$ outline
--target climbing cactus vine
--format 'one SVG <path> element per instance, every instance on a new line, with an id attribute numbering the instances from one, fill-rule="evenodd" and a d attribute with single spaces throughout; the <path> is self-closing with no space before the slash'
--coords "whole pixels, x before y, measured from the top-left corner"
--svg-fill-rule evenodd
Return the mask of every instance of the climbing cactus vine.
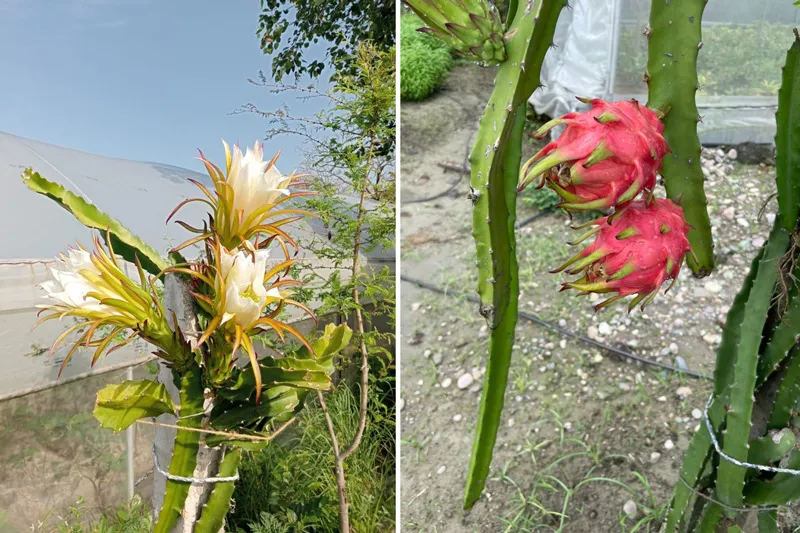
<path id="1" fill-rule="evenodd" d="M 309 308 L 292 299 L 292 288 L 301 284 L 290 277 L 296 243 L 288 233 L 288 224 L 312 213 L 293 207 L 290 200 L 310 193 L 302 190 L 301 174 L 282 175 L 276 168 L 277 157 L 265 162 L 260 143 L 245 151 L 225 145 L 225 165 L 221 169 L 201 155 L 214 188 L 194 182 L 202 196 L 180 202 L 170 219 L 186 204 L 196 202 L 208 206 L 208 219 L 201 224 L 177 223 L 196 235 L 171 251 L 168 261 L 96 206 L 28 168 L 23 174 L 24 183 L 33 191 L 50 197 L 90 228 L 100 230 L 91 250 L 78 246 L 65 253 L 51 270 L 53 279 L 42 284 L 47 303 L 40 306 L 45 314 L 39 322 L 71 316 L 76 320 L 53 344 L 53 350 L 74 333 L 72 348 L 62 364 L 62 369 L 78 349 L 94 349 L 93 361 L 139 338 L 151 344 L 179 392 L 172 398 L 164 384 L 151 381 L 128 381 L 99 390 L 94 415 L 103 426 L 119 432 L 142 418 L 170 414 L 177 416 L 177 432 L 166 478 L 166 489 L 154 531 L 160 533 L 179 531 L 219 533 L 228 509 L 242 449 L 264 448 L 280 424 L 286 423 L 301 409 L 308 392 L 330 389 L 334 355 L 348 344 L 352 332 L 346 325 L 330 326 L 313 343 L 286 321 L 283 311 L 292 305 L 316 319 Z M 162 301 L 162 281 L 182 289 L 182 295 L 192 303 L 189 320 L 199 326 L 199 334 L 181 327 L 188 317 L 175 313 L 176 303 Z M 257 353 L 255 336 L 285 355 L 279 358 Z M 200 247 L 199 258 L 189 261 L 179 253 L 193 245 Z M 123 261 L 136 265 L 137 279 L 127 277 Z M 207 487 L 200 498 L 189 498 L 191 486 Z M 217 454 L 218 462 L 201 465 L 208 452 Z"/>
<path id="2" fill-rule="evenodd" d="M 795 40 L 787 54 L 778 101 L 776 147 L 776 185 L 779 211 L 768 239 L 753 261 L 749 272 L 729 311 L 717 355 L 713 392 L 706 406 L 704 418 L 687 451 L 674 492 L 665 529 L 666 533 L 685 532 L 741 531 L 752 514 L 760 533 L 778 532 L 778 507 L 800 499 L 800 452 L 796 444 L 800 428 L 797 406 L 800 394 L 800 301 L 798 285 L 800 250 L 800 117 L 795 111 L 800 108 L 800 36 L 795 29 Z M 659 11 L 650 23 L 666 16 Z M 691 188 L 691 179 L 682 184 Z"/>
<path id="3" fill-rule="evenodd" d="M 490 329 L 490 354 L 465 494 L 465 506 L 470 509 L 480 496 L 488 476 L 492 454 L 502 410 L 517 317 L 517 303 L 519 286 L 515 234 L 517 186 L 521 159 L 521 147 L 527 101 L 540 82 L 540 70 L 546 52 L 551 44 L 559 15 L 567 0 L 523 0 L 510 3 L 502 40 L 505 51 L 503 60 L 499 62 L 493 91 L 480 122 L 480 126 L 469 158 L 471 175 L 469 199 L 473 209 L 473 235 L 475 240 L 479 278 L 480 313 L 486 319 Z M 471 48 L 483 50 L 487 41 L 497 42 L 480 29 L 481 23 L 470 16 L 472 4 L 480 4 L 478 11 L 484 13 L 495 12 L 486 0 L 429 0 L 407 3 L 424 20 L 432 20 L 436 14 L 458 11 L 460 17 L 449 20 L 471 20 Z"/>

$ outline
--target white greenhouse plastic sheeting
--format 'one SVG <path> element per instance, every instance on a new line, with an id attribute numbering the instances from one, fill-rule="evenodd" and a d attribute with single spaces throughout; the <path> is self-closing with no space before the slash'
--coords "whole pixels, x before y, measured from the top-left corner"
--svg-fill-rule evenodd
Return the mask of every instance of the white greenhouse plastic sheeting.
<path id="1" fill-rule="evenodd" d="M 79 242 L 85 247 L 91 247 L 91 232 L 48 198 L 31 192 L 22 182 L 21 172 L 30 166 L 44 177 L 80 194 L 117 219 L 146 242 L 165 255 L 167 250 L 192 236 L 175 223 L 165 224 L 166 218 L 180 201 L 202 194 L 187 178 L 192 178 L 210 184 L 208 176 L 187 169 L 155 163 L 140 162 L 94 155 L 0 132 L 0 175 L 4 192 L 0 197 L 0 312 L 0 349 L 4 370 L 0 377 L 0 397 L 43 386 L 56 380 L 60 365 L 72 345 L 67 341 L 50 356 L 49 348 L 58 335 L 73 323 L 68 319 L 50 321 L 31 332 L 43 294 L 37 285 L 48 278 L 47 265 L 69 246 Z M 96 369 L 140 359 L 152 350 L 147 344 L 138 340 L 97 363 Z M 327 239 L 327 231 L 317 219 L 293 224 L 290 233 L 303 243 L 313 239 Z M 59 380 L 90 372 L 91 350 L 79 349 Z M 205 205 L 194 203 L 187 205 L 177 218 L 194 225 L 205 217 Z M 367 258 L 370 262 L 394 267 L 394 250 L 378 250 Z M 323 270 L 332 266 L 314 257 L 305 250 L 298 256 Z M 218 151 L 208 151 L 223 157 L 221 144 Z M 134 269 L 128 264 L 130 274 L 137 279 Z M 348 272 L 342 272 L 343 281 L 348 279 Z"/>
<path id="2" fill-rule="evenodd" d="M 649 0 L 571 0 L 569 9 L 562 13 L 554 38 L 555 48 L 548 51 L 542 69 L 542 87 L 533 93 L 530 102 L 538 113 L 556 117 L 572 111 L 585 110 L 588 106 L 576 100 L 576 96 L 620 100 L 634 98 L 644 103 L 647 99 L 647 87 L 640 78 L 644 72 L 645 56 L 635 53 L 646 47 L 646 38 L 642 33 L 648 22 Z M 754 87 L 750 95 L 747 87 L 733 87 L 734 94 L 713 95 L 697 94 L 697 104 L 702 120 L 697 127 L 703 144 L 735 144 L 743 142 L 772 143 L 775 135 L 774 114 L 777 108 L 777 95 L 763 95 L 763 87 Z M 739 28 L 766 23 L 763 39 L 784 39 L 787 50 L 792 41 L 791 24 L 798 22 L 800 11 L 789 3 L 778 0 L 769 0 L 756 4 L 735 0 L 729 6 L 706 7 L 703 20 L 704 34 L 711 27 Z M 726 56 L 732 49 L 715 42 L 705 42 L 700 53 L 705 57 Z M 781 47 L 773 48 L 769 59 L 782 65 Z M 635 40 L 621 42 L 620 37 L 624 30 L 628 39 L 631 31 L 635 32 Z M 775 24 L 785 25 L 785 32 L 776 33 Z M 554 138 L 562 132 L 563 126 L 551 130 Z M 633 44 L 636 50 L 620 50 Z M 699 72 L 701 79 L 705 73 L 702 67 Z M 775 80 L 764 80 L 766 85 Z M 774 76 L 780 75 L 777 67 Z"/>

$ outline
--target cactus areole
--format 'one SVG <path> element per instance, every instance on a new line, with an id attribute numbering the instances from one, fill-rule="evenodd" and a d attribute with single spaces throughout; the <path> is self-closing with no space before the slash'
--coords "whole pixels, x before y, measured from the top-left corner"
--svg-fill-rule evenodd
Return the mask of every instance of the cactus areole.
<path id="1" fill-rule="evenodd" d="M 535 179 L 540 177 L 539 187 L 546 184 L 562 197 L 560 207 L 567 210 L 581 211 L 621 206 L 632 201 L 643 191 L 653 191 L 664 154 L 670 151 L 662 134 L 664 127 L 655 112 L 641 105 L 636 100 L 613 102 L 594 99 L 581 101 L 592 104 L 590 111 L 570 113 L 548 122 L 533 135 L 542 139 L 555 125 L 566 125 L 566 129 L 558 139 L 548 144 L 522 167 L 518 189 L 521 190 Z"/>
<path id="2" fill-rule="evenodd" d="M 670 279 L 674 282 L 678 275 L 685 255 L 691 250 L 687 236 L 690 228 L 686 221 L 680 208 L 670 200 L 636 200 L 622 211 L 618 211 L 614 216 L 604 217 L 590 223 L 595 226 L 578 240 L 582 240 L 596 234 L 595 241 L 556 270 L 560 271 L 570 267 L 569 274 L 584 274 L 580 280 L 564 283 L 562 290 L 575 289 L 584 293 L 613 293 L 612 297 L 597 305 L 594 309 L 600 309 L 630 295 L 636 295 L 629 304 L 630 311 L 638 304 L 646 305 L 654 298 L 665 281 Z"/>

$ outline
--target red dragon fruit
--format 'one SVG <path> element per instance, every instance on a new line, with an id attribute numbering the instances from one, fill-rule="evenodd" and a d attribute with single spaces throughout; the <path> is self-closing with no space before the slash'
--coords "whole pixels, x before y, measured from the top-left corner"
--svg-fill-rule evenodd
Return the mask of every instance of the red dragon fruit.
<path id="1" fill-rule="evenodd" d="M 573 287 L 583 294 L 594 293 L 617 293 L 594 308 L 598 310 L 629 295 L 636 294 L 629 304 L 629 311 L 642 301 L 642 309 L 653 300 L 664 282 L 668 279 L 676 280 L 685 255 L 691 250 L 687 235 L 690 228 L 680 207 L 670 200 L 653 199 L 648 202 L 644 200 L 634 201 L 625 209 L 612 218 L 604 217 L 589 223 L 595 226 L 572 244 L 576 244 L 596 234 L 594 242 L 554 271 L 558 272 L 570 267 L 569 274 L 584 274 L 581 279 L 563 284 L 562 291 Z"/>
<path id="2" fill-rule="evenodd" d="M 580 113 L 570 113 L 548 122 L 535 133 L 534 137 L 541 138 L 556 125 L 563 124 L 567 127 L 557 140 L 549 143 L 523 166 L 518 187 L 519 191 L 541 175 L 540 187 L 546 184 L 562 197 L 561 209 L 575 211 L 593 210 L 623 205 L 635 199 L 641 191 L 652 191 L 664 156 L 669 150 L 662 134 L 664 128 L 656 113 L 636 101 L 608 102 L 599 99 L 581 100 L 592 105 L 591 110 Z"/>

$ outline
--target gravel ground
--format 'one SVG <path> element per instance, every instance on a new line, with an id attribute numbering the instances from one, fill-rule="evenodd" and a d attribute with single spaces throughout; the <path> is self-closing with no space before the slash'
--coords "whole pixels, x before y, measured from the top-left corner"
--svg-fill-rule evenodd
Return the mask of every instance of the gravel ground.
<path id="1" fill-rule="evenodd" d="M 402 105 L 402 274 L 447 288 L 447 297 L 406 282 L 402 284 L 402 360 L 401 369 L 402 467 L 401 522 L 404 531 L 459 532 L 530 531 L 610 532 L 631 530 L 641 522 L 639 531 L 658 531 L 663 510 L 670 497 L 684 453 L 697 426 L 711 382 L 643 365 L 524 320 L 518 325 L 513 364 L 491 474 L 482 498 L 469 513 L 462 510 L 462 499 L 486 361 L 488 332 L 475 306 L 457 295 L 474 291 L 476 277 L 470 213 L 467 199 L 468 179 L 463 177 L 449 194 L 423 203 L 411 203 L 447 189 L 460 175 L 442 168 L 439 163 L 462 164 L 491 86 L 492 71 L 464 65 L 453 70 L 442 91 L 429 101 Z M 628 313 L 622 304 L 594 314 L 593 299 L 557 291 L 566 276 L 547 273 L 579 250 L 564 244 L 576 236 L 564 214 L 550 213 L 518 231 L 521 288 L 520 308 L 571 331 L 658 362 L 710 375 L 726 314 L 756 252 L 766 238 L 775 213 L 773 168 L 767 165 L 742 165 L 735 150 L 705 148 L 703 158 L 718 265 L 710 276 L 695 280 L 686 268 L 669 294 L 662 294 L 643 312 Z M 536 212 L 520 203 L 519 220 Z M 523 149 L 531 155 L 536 147 L 530 142 Z M 790 524 L 795 516 L 782 516 L 783 523 Z"/>

